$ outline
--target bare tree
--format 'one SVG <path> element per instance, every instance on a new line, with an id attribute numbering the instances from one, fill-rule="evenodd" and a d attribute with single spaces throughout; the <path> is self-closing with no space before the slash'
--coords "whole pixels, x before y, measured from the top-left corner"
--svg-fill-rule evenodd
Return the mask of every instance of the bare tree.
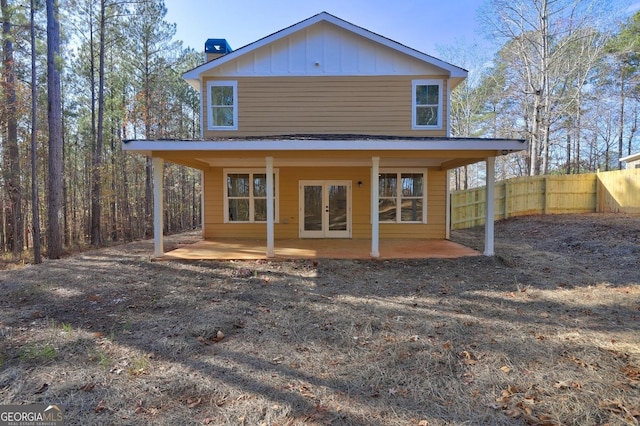
<path id="1" fill-rule="evenodd" d="M 11 212 L 7 221 L 9 247 L 12 251 L 14 256 L 18 257 L 24 248 L 24 222 L 22 212 L 22 193 L 20 167 L 20 159 L 18 141 L 18 124 L 13 41 L 14 37 L 12 27 L 13 8 L 9 6 L 7 0 L 0 0 L 2 16 L 2 45 L 3 49 L 2 66 L 2 83 L 4 107 L 3 115 L 6 123 L 3 130 L 3 177 L 7 194 L 9 198 Z"/>
<path id="2" fill-rule="evenodd" d="M 49 185 L 48 196 L 48 227 L 47 231 L 48 255 L 50 259 L 58 259 L 62 254 L 62 214 L 63 198 L 62 194 L 63 176 L 62 172 L 63 162 L 62 158 L 63 152 L 62 118 L 61 77 L 61 54 L 58 0 L 46 0 L 47 18 L 47 72 L 49 143 L 48 174 Z"/>
<path id="3" fill-rule="evenodd" d="M 491 34 L 505 42 L 501 56 L 512 74 L 511 81 L 515 90 L 509 94 L 521 98 L 530 144 L 529 173 L 533 175 L 549 172 L 550 151 L 553 141 L 553 132 L 561 127 L 560 121 L 568 114 L 579 112 L 582 99 L 582 90 L 595 64 L 601 57 L 606 34 L 598 29 L 600 17 L 607 14 L 595 8 L 613 8 L 616 2 L 603 3 L 593 0 L 490 0 L 483 15 Z M 571 123 L 576 124 L 581 122 L 577 117 Z"/>
<path id="4" fill-rule="evenodd" d="M 33 223 L 32 228 L 33 243 L 34 263 L 38 264 L 42 262 L 41 247 L 41 233 L 39 219 L 38 175 L 37 170 L 37 87 L 36 62 L 37 57 L 36 46 L 35 19 L 35 0 L 30 0 L 30 31 L 31 53 L 31 150 L 32 206 L 32 219 Z"/>

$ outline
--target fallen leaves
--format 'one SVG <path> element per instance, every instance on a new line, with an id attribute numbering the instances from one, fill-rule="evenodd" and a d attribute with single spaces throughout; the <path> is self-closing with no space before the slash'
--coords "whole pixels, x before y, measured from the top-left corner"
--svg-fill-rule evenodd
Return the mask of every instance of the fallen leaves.
<path id="1" fill-rule="evenodd" d="M 304 383 L 299 384 L 291 383 L 286 385 L 285 384 L 284 389 L 286 390 L 299 392 L 304 397 L 313 399 L 315 398 L 315 394 L 312 390 L 312 388 L 310 384 Z"/>
<path id="2" fill-rule="evenodd" d="M 94 389 L 96 385 L 95 383 L 87 383 L 85 384 L 78 389 L 81 390 L 85 392 L 92 392 Z"/>
<path id="3" fill-rule="evenodd" d="M 560 426 L 562 422 L 551 416 L 545 413 L 535 413 L 536 406 L 539 402 L 538 394 L 532 390 L 524 391 L 513 385 L 510 385 L 501 391 L 500 396 L 496 398 L 496 403 L 488 405 L 490 408 L 502 410 L 505 416 L 515 419 L 521 418 L 531 425 L 544 426 Z"/>
<path id="4" fill-rule="evenodd" d="M 633 424 L 637 425 L 640 420 L 640 409 L 635 407 L 631 408 L 626 407 L 621 401 L 614 400 L 616 401 L 604 401 L 599 404 L 599 408 L 613 413 L 623 418 L 629 424 Z"/>
<path id="5" fill-rule="evenodd" d="M 203 336 L 199 336 L 195 339 L 199 342 L 204 345 L 208 345 L 222 341 L 224 339 L 225 335 L 222 331 L 218 330 L 214 336 L 210 338 L 206 338 Z"/>
<path id="6" fill-rule="evenodd" d="M 622 368 L 622 372 L 630 379 L 633 381 L 640 381 L 640 368 L 635 366 L 631 364 L 628 364 Z"/>
<path id="7" fill-rule="evenodd" d="M 48 389 L 49 385 L 48 383 L 44 383 L 33 393 L 36 394 L 41 394 L 45 392 Z"/>

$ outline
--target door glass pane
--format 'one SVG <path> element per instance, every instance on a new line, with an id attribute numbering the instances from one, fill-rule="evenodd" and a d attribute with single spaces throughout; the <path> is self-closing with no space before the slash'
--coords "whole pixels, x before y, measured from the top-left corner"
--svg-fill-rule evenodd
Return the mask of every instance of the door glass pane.
<path id="1" fill-rule="evenodd" d="M 323 213 L 322 190 L 322 186 L 304 186 L 304 231 L 322 231 L 322 217 Z"/>
<path id="2" fill-rule="evenodd" d="M 336 231 L 347 231 L 347 186 L 343 185 L 328 185 L 329 203 L 329 230 Z"/>

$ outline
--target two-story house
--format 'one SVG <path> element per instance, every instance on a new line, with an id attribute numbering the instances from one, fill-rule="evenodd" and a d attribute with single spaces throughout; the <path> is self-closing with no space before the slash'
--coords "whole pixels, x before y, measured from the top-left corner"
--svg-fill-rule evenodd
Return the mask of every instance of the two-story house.
<path id="1" fill-rule="evenodd" d="M 162 163 L 168 161 L 199 169 L 203 174 L 203 238 L 261 238 L 266 240 L 266 255 L 272 258 L 278 239 L 338 238 L 370 240 L 370 256 L 378 257 L 385 239 L 446 239 L 449 233 L 448 170 L 467 164 L 487 160 L 489 193 L 493 186 L 494 157 L 528 148 L 523 140 L 449 138 L 450 93 L 467 77 L 467 71 L 323 12 L 234 51 L 224 39 L 209 39 L 205 46 L 208 61 L 183 75 L 190 85 L 200 93 L 202 140 L 125 140 L 123 149 L 152 156 L 154 166 L 156 255 L 162 255 Z M 493 220 L 488 220 L 485 254 L 493 254 Z"/>

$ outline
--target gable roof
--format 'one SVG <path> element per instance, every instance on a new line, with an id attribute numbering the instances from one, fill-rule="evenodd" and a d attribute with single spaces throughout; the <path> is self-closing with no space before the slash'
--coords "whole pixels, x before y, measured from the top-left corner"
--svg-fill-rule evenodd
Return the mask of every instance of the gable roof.
<path id="1" fill-rule="evenodd" d="M 253 52 L 265 46 L 276 42 L 319 23 L 327 22 L 353 34 L 360 36 L 370 41 L 401 53 L 430 66 L 438 68 L 453 81 L 453 88 L 467 77 L 467 71 L 463 69 L 431 56 L 358 26 L 348 22 L 326 12 L 322 12 L 307 19 L 265 37 L 218 58 L 203 64 L 183 74 L 183 78 L 196 90 L 200 90 L 200 82 L 202 75 L 221 66 Z"/>

